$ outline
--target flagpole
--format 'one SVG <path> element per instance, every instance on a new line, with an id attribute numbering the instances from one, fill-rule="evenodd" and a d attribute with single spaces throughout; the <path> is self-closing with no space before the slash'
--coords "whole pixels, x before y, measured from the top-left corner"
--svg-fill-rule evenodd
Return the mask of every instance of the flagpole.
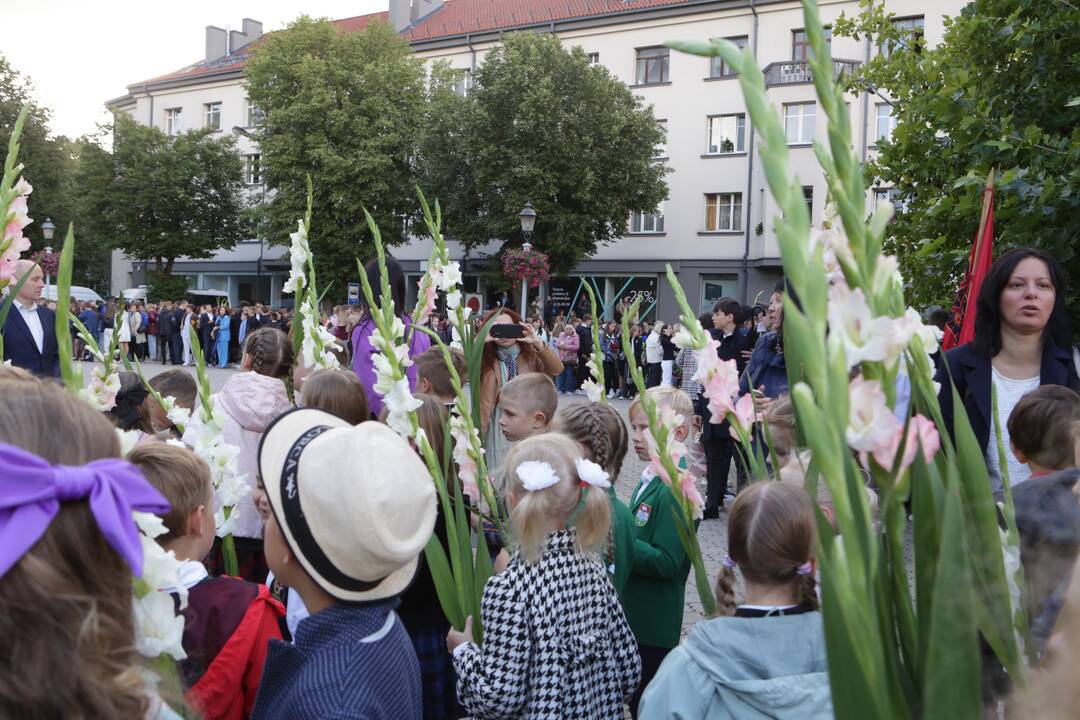
<path id="1" fill-rule="evenodd" d="M 989 171 L 987 177 L 986 185 L 983 192 L 983 199 L 980 223 L 978 230 L 974 258 L 981 257 L 982 246 L 987 220 L 992 207 L 995 172 L 995 168 L 992 167 Z"/>

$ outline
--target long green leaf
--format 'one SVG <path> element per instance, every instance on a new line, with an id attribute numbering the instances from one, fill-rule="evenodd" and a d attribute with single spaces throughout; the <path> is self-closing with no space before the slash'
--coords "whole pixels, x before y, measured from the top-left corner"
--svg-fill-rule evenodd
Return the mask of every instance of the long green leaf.
<path id="1" fill-rule="evenodd" d="M 445 550 L 437 537 L 433 533 L 425 548 L 425 559 L 432 576 L 440 605 L 452 626 L 459 629 L 463 628 L 465 619 L 458 601 L 457 593 L 453 590 L 454 586 L 454 579 L 451 573 Z"/>
<path id="2" fill-rule="evenodd" d="M 76 394 L 83 389 L 83 381 L 81 369 L 76 367 L 73 358 L 73 347 L 70 326 L 70 290 L 75 244 L 73 225 L 69 225 L 61 254 L 57 278 L 57 310 L 55 320 L 55 330 L 59 351 L 59 360 L 62 379 L 69 392 Z"/>
<path id="3" fill-rule="evenodd" d="M 954 720 L 973 717 L 972 709 L 980 706 L 980 666 L 977 634 L 971 622 L 957 621 L 973 615 L 975 603 L 972 592 L 972 578 L 964 540 L 962 502 L 958 488 L 950 488 L 944 495 L 943 520 L 941 527 L 941 548 L 933 592 L 933 604 L 930 614 L 924 685 L 924 717 L 928 719 Z"/>

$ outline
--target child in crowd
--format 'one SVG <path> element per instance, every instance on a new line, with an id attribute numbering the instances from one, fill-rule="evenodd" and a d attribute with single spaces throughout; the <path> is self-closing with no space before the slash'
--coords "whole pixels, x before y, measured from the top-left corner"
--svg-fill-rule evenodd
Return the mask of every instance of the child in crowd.
<path id="1" fill-rule="evenodd" d="M 363 385 L 353 372 L 344 368 L 318 370 L 308 376 L 303 384 L 302 403 L 304 407 L 319 409 L 330 413 L 352 424 L 357 425 L 370 419 L 370 411 Z"/>
<path id="2" fill-rule="evenodd" d="M 527 437 L 547 432 L 558 406 L 558 396 L 551 378 L 541 373 L 530 373 L 517 376 L 503 385 L 498 392 L 499 423 L 504 436 L 511 441 L 518 441 Z"/>
<path id="3" fill-rule="evenodd" d="M 356 426 L 320 410 L 301 408 L 284 413 L 267 429 L 259 449 L 259 468 L 272 512 L 265 529 L 267 560 L 277 579 L 299 593 L 311 615 L 299 622 L 293 644 L 271 642 L 253 717 L 257 720 L 288 718 L 390 719 L 417 720 L 422 717 L 420 672 L 413 646 L 394 610 L 398 597 L 414 579 L 420 554 L 432 534 L 436 512 L 436 490 L 424 464 L 406 442 L 386 426 L 368 421 Z"/>
<path id="4" fill-rule="evenodd" d="M 1080 546 L 1080 507 L 1073 493 L 1080 475 L 1076 466 L 1074 429 L 1080 421 L 1080 395 L 1063 386 L 1044 385 L 1021 398 L 1008 418 L 1011 448 L 1017 459 L 1031 470 L 1030 478 L 1012 486 L 1016 523 L 1020 533 L 1021 555 L 1032 621 L 1032 632 L 1040 651 L 1053 630 Z"/>
<path id="5" fill-rule="evenodd" d="M 633 515 L 637 533 L 633 556 L 633 569 L 622 597 L 626 614 L 637 641 L 642 661 L 642 680 L 632 699 L 630 708 L 635 717 L 641 693 L 670 651 L 679 643 L 685 602 L 685 587 L 691 564 L 680 539 L 673 512 L 677 507 L 670 487 L 647 465 L 628 505 Z M 669 408 L 683 418 L 682 424 L 674 430 L 673 439 L 684 443 L 691 429 L 693 403 L 685 393 L 668 385 L 660 385 L 647 391 L 657 404 L 658 409 Z M 640 398 L 635 398 L 628 410 L 634 449 L 639 458 L 647 463 L 650 458 L 645 436 L 648 429 L 648 419 L 641 407 Z"/>
<path id="6" fill-rule="evenodd" d="M 180 580 L 188 595 L 187 605 L 180 611 L 185 621 L 183 645 L 187 658 L 178 663 L 187 701 L 208 720 L 241 720 L 250 716 L 254 706 L 269 642 L 282 637 L 277 623 L 284 614 L 284 608 L 272 598 L 266 586 L 230 577 L 210 577 L 202 562 L 212 547 L 215 534 L 214 499 L 209 468 L 204 461 L 188 449 L 158 442 L 141 445 L 130 452 L 127 458 L 168 501 L 171 509 L 161 516 L 168 532 L 156 540 L 181 561 Z"/>
<path id="7" fill-rule="evenodd" d="M 451 379 L 450 372 L 446 365 L 440 348 L 432 347 L 422 353 L 413 360 L 417 370 L 417 379 L 416 392 L 435 396 L 442 402 L 449 405 L 455 402 L 455 394 Z M 453 363 L 463 387 L 469 382 L 468 371 L 462 351 L 452 347 L 450 351 Z"/>
<path id="8" fill-rule="evenodd" d="M 761 481 L 744 488 L 731 507 L 728 529 L 728 553 L 717 582 L 716 594 L 720 617 L 695 624 L 686 640 L 669 655 L 643 695 L 638 716 L 644 719 L 677 717 L 706 719 L 764 717 L 782 719 L 833 718 L 824 635 L 816 590 L 814 550 L 816 522 L 812 502 L 804 490 L 786 483 Z M 736 606 L 733 592 L 736 567 L 745 579 L 745 603 Z"/>
<path id="9" fill-rule="evenodd" d="M 142 554 L 131 510 L 164 513 L 169 505 L 133 467 L 119 459 L 120 443 L 114 427 L 103 415 L 56 384 L 4 379 L 0 386 L 0 466 L 4 511 L 0 516 L 0 632 L 4 639 L 0 659 L 0 718 L 174 718 L 178 716 L 162 704 L 143 676 L 144 659 L 136 651 L 131 579 L 142 572 Z"/>
<path id="10" fill-rule="evenodd" d="M 581 457 L 581 446 L 565 435 L 554 433 L 525 438 L 506 457 L 505 494 L 510 512 L 510 527 L 519 548 L 508 568 L 488 581 L 482 601 L 483 646 L 473 643 L 470 617 L 464 632 L 450 631 L 447 640 L 458 675 L 458 698 L 465 711 L 473 717 L 530 717 L 617 718 L 623 715 L 623 703 L 638 682 L 640 663 L 629 627 L 604 567 L 594 557 L 607 542 L 610 520 L 607 473 L 596 464 Z"/>
<path id="11" fill-rule="evenodd" d="M 400 597 L 401 603 L 396 611 L 411 639 L 420 667 L 423 696 L 423 720 L 453 720 L 459 717 L 456 695 L 456 677 L 445 639 L 451 626 L 439 603 L 432 574 L 425 557 L 421 556 L 415 580 Z M 448 411 L 442 399 L 436 396 L 419 393 L 413 396 L 423 403 L 417 410 L 418 420 L 440 462 L 446 450 L 444 427 L 448 420 Z M 436 503 L 437 512 L 434 533 L 443 545 L 444 549 L 448 548 L 446 520 L 440 503 Z M 452 462 L 443 470 L 451 495 L 457 486 Z M 422 384 L 423 371 L 418 374 L 418 388 Z"/>
<path id="12" fill-rule="evenodd" d="M 133 372 L 121 370 L 116 374 L 120 381 L 120 389 L 117 393 L 117 402 L 105 414 L 123 431 L 137 433 L 139 442 L 156 435 L 159 430 L 165 430 L 167 425 L 159 427 L 154 426 L 154 418 L 164 417 L 165 413 L 156 399 L 147 392 L 142 380 Z"/>
<path id="13" fill-rule="evenodd" d="M 633 566 L 633 554 L 637 536 L 633 515 L 625 504 L 617 498 L 614 485 L 620 473 L 623 461 L 628 451 L 629 441 L 626 426 L 619 414 L 611 405 L 604 403 L 574 403 L 560 410 L 554 422 L 553 429 L 567 435 L 581 444 L 585 449 L 587 458 L 601 466 L 608 474 L 612 485 L 608 490 L 612 516 L 612 529 L 604 556 L 604 560 L 613 584 L 621 599 Z"/>
<path id="14" fill-rule="evenodd" d="M 178 369 L 174 369 L 159 374 L 149 379 L 149 384 L 161 397 L 172 397 L 177 407 L 191 411 L 198 401 L 198 388 L 194 377 L 188 372 Z M 151 423 L 160 431 L 166 431 L 179 440 L 181 434 L 159 403 L 155 402 L 151 406 Z"/>
<path id="15" fill-rule="evenodd" d="M 259 443 L 267 427 L 291 405 L 283 379 L 287 376 L 293 359 L 291 340 L 280 330 L 268 327 L 259 329 L 246 338 L 240 373 L 233 374 L 213 399 L 225 415 L 224 438 L 227 443 L 239 446 L 240 452 L 237 461 L 238 473 L 245 476 L 248 483 L 254 486 L 258 470 L 257 460 Z M 238 514 L 233 532 L 241 577 L 252 582 L 262 582 L 267 574 L 262 538 L 263 524 L 253 503 L 242 502 L 233 511 Z M 212 555 L 211 572 L 224 574 L 223 559 L 219 550 Z"/>

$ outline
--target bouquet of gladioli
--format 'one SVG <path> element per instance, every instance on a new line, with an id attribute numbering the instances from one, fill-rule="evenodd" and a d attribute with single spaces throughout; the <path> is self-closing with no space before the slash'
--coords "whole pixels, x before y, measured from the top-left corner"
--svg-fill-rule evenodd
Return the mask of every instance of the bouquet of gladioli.
<path id="1" fill-rule="evenodd" d="M 320 297 L 317 288 L 313 255 L 308 244 L 312 215 L 313 192 L 311 179 L 309 175 L 307 179 L 308 189 L 306 216 L 298 222 L 297 232 L 290 234 L 290 252 L 291 270 L 289 278 L 283 287 L 283 292 L 294 292 L 295 310 L 292 322 L 293 342 L 298 360 L 304 367 L 312 369 L 325 369 L 339 367 L 338 359 L 328 350 L 337 345 L 337 339 L 322 325 L 319 310 Z"/>
<path id="2" fill-rule="evenodd" d="M 75 327 L 78 334 L 97 363 L 91 371 L 90 384 L 78 390 L 78 395 L 100 411 L 105 412 L 115 407 L 115 400 L 120 387 L 116 358 L 119 345 L 119 333 L 112 333 L 110 346 L 106 351 L 102 351 L 93 335 L 89 332 L 77 317 L 71 317 L 70 321 Z"/>
<path id="3" fill-rule="evenodd" d="M 595 295 L 589 283 L 585 282 L 584 287 L 589 297 L 592 317 L 593 321 L 591 330 L 592 336 L 592 351 L 586 364 L 591 376 L 582 383 L 582 388 L 591 402 L 607 402 L 605 390 L 606 382 L 603 367 L 603 351 L 600 344 L 599 333 L 599 326 L 600 320 L 597 315 L 597 308 Z"/>
<path id="4" fill-rule="evenodd" d="M 232 529 L 236 522 L 234 512 L 235 506 L 250 494 L 250 488 L 246 481 L 246 476 L 239 475 L 237 469 L 238 447 L 224 441 L 225 414 L 216 404 L 211 396 L 211 388 L 205 365 L 205 360 L 195 327 L 191 325 L 189 330 L 192 352 L 196 360 L 198 392 L 198 405 L 189 415 L 183 431 L 184 442 L 207 463 L 210 469 L 215 498 L 215 517 L 218 537 L 222 538 L 222 551 L 227 575 L 236 576 L 239 572 Z"/>
<path id="5" fill-rule="evenodd" d="M 19 141 L 29 109 L 29 104 L 23 106 L 17 119 L 11 135 L 2 178 L 0 182 L 0 219 L 3 223 L 0 227 L 0 295 L 7 294 L 0 306 L 0 328 L 3 327 L 16 295 L 29 275 L 29 271 L 20 278 L 15 278 L 17 265 L 22 253 L 29 249 L 30 243 L 21 231 L 33 221 L 27 213 L 27 197 L 32 191 L 32 187 L 20 176 L 23 166 L 17 163 Z M 3 356 L 3 338 L 0 332 L 0 361 Z"/>
<path id="6" fill-rule="evenodd" d="M 786 277 L 800 303 L 784 298 L 784 351 L 797 422 L 811 453 L 806 485 L 815 497 L 818 482 L 825 482 L 834 503 L 836 529 L 821 521 L 818 551 L 825 632 L 834 709 L 838 718 L 906 718 L 926 715 L 976 718 L 981 715 L 979 638 L 983 638 L 1015 684 L 1025 683 L 1024 635 L 1027 627 L 1017 600 L 1015 533 L 1000 533 L 984 459 L 955 389 L 954 438 L 936 431 L 944 425 L 930 356 L 937 348 L 936 334 L 905 304 L 896 259 L 881 252 L 892 206 L 883 202 L 868 222 L 864 221 L 866 191 L 861 164 L 852 149 L 850 119 L 843 89 L 835 83 L 830 52 L 814 0 L 804 0 L 805 26 L 813 51 L 809 59 L 819 104 L 828 118 L 827 142 L 814 143 L 833 203 L 826 227 L 814 232 L 798 182 L 792 182 L 784 133 L 754 57 L 726 41 L 669 43 L 672 47 L 698 55 L 721 56 L 739 76 L 749 112 L 761 139 L 760 149 L 767 180 L 780 212 L 775 221 Z M 894 414 L 897 376 L 903 371 L 910 377 L 913 398 L 903 421 Z M 910 592 L 904 546 L 910 504 L 913 528 L 915 597 Z M 864 471 L 869 473 L 880 493 L 880 533 L 864 489 Z M 1012 514 L 1007 494 L 1005 518 Z"/>
<path id="7" fill-rule="evenodd" d="M 483 637 L 480 622 L 480 600 L 484 586 L 492 573 L 491 561 L 482 534 L 478 534 L 474 548 L 464 505 L 457 490 L 448 486 L 449 469 L 444 460 L 437 457 L 417 418 L 416 410 L 422 403 L 412 396 L 406 370 L 412 364 L 404 326 L 396 312 L 390 291 L 381 234 L 373 218 L 365 210 L 365 215 L 372 234 L 380 270 L 380 298 L 378 302 L 358 259 L 357 263 L 365 299 L 376 328 L 372 333 L 371 344 L 378 352 L 371 354 L 377 378 L 375 390 L 384 396 L 388 426 L 415 444 L 432 476 L 447 525 L 448 553 L 436 536 L 431 536 L 425 551 L 441 606 L 453 626 L 462 630 L 467 616 L 474 617 L 474 631 L 478 640 Z M 447 348 L 440 343 L 456 390 L 457 404 L 448 431 L 459 442 L 454 454 L 467 480 L 474 479 L 479 485 L 475 494 L 490 499 L 491 507 L 497 507 L 487 484 L 482 448 L 471 414 L 463 405 L 464 393 Z M 456 264 L 449 264 L 436 221 L 432 221 L 436 238 L 431 267 L 441 274 L 428 279 L 432 286 L 442 282 L 453 292 L 459 292 L 454 284 L 444 282 L 445 271 L 456 274 Z M 460 327 L 465 325 L 458 305 Z M 431 218 L 425 202 L 425 216 Z M 451 493 L 460 501 L 451 502 Z M 414 321 L 413 332 L 420 326 Z"/>

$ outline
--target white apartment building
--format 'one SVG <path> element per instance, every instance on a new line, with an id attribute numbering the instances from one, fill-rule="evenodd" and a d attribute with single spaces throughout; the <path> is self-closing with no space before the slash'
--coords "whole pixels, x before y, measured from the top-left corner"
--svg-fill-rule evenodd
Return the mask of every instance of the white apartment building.
<path id="1" fill-rule="evenodd" d="M 806 60 L 808 49 L 800 4 L 789 0 L 459 0 L 390 0 L 389 12 L 334 21 L 343 31 L 358 30 L 373 21 L 390 21 L 423 60 L 443 60 L 462 70 L 461 92 L 468 92 L 471 74 L 507 30 L 554 32 L 566 46 L 579 46 L 646 101 L 667 131 L 666 145 L 656 148 L 656 161 L 669 164 L 668 198 L 656 212 L 633 216 L 627 235 L 600 249 L 565 278 L 555 278 L 542 289 L 546 309 L 562 309 L 582 302 L 582 283 L 591 282 L 609 314 L 617 303 L 641 298 L 649 316 L 672 320 L 676 313 L 675 298 L 662 273 L 670 262 L 691 302 L 705 312 L 718 297 L 732 296 L 751 303 L 761 291 L 765 299 L 782 270 L 772 219 L 777 211 L 762 172 L 755 136 L 737 80 L 722 61 L 667 51 L 662 44 L 673 39 L 729 38 L 750 47 L 765 75 L 769 99 L 783 118 L 790 150 L 793 181 L 802 185 L 814 224 L 821 223 L 827 191 L 810 142 L 825 135 L 825 119 L 817 107 Z M 209 125 L 227 133 L 236 125 L 253 202 L 259 201 L 262 188 L 257 144 L 241 133 L 258 124 L 258 110 L 247 105 L 242 62 L 261 32 L 260 24 L 244 19 L 242 33 L 207 27 L 206 59 L 180 71 L 128 87 L 128 95 L 108 101 L 108 108 L 170 132 Z M 176 271 L 191 276 L 194 286 L 227 289 L 233 301 L 267 299 L 276 304 L 288 266 L 283 247 L 254 241 L 205 261 L 176 262 Z M 849 97 L 854 148 L 864 160 L 872 154 L 878 138 L 892 131 L 891 105 L 879 95 L 863 93 Z M 931 6 L 924 0 L 889 0 L 888 7 L 896 19 L 932 45 L 943 37 L 945 16 L 958 15 L 964 3 L 954 0 Z M 831 41 L 835 72 L 850 71 L 882 50 L 867 42 L 837 38 Z M 417 277 L 425 268 L 431 242 L 418 239 L 393 251 L 407 272 Z M 486 294 L 476 273 L 485 261 L 483 252 L 467 255 L 451 243 L 451 252 L 465 263 L 467 290 Z M 826 24 L 859 11 L 856 0 L 822 1 L 819 13 Z M 139 270 L 114 270 L 114 289 L 136 280 Z M 876 187 L 867 194 L 868 212 L 889 189 Z"/>

